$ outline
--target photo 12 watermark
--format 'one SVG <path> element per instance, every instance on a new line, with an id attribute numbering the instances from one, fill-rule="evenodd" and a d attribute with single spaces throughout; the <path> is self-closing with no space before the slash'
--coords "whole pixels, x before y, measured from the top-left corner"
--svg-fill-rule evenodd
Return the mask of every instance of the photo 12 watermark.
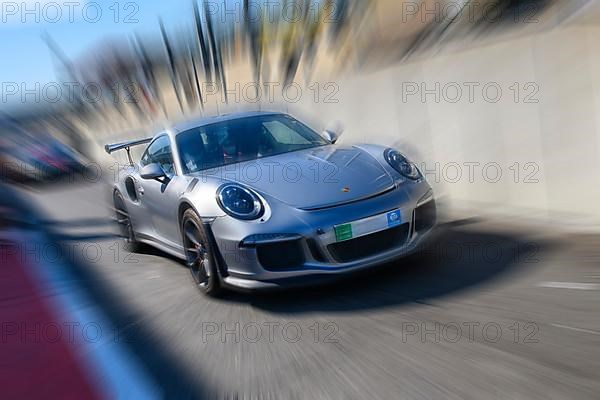
<path id="1" fill-rule="evenodd" d="M 518 7 L 502 7 L 499 2 L 473 1 L 401 1 L 402 19 L 402 23 L 407 23 L 415 20 L 423 24 L 434 23 L 442 23 L 445 21 L 462 19 L 471 23 L 478 22 L 484 22 L 493 23 L 502 20 L 509 20 L 515 23 L 530 24 L 538 23 L 540 15 L 544 7 L 534 2 L 527 4 L 523 4 Z"/>
<path id="2" fill-rule="evenodd" d="M 453 184 L 466 183 L 473 184 L 477 183 L 488 184 L 495 184 L 501 182 L 516 184 L 536 184 L 540 183 L 541 177 L 541 168 L 539 164 L 535 162 L 516 162 L 502 163 L 494 161 L 483 162 L 477 161 L 452 161 L 448 162 L 422 162 L 418 164 L 418 168 L 426 179 L 431 183 L 443 183 Z"/>
<path id="3" fill-rule="evenodd" d="M 74 236 L 71 241 L 68 237 L 63 237 L 60 244 L 56 243 L 25 242 L 4 247 L 0 249 L 0 262 L 13 262 L 17 260 L 23 263 L 45 264 L 64 263 L 75 261 L 90 264 L 112 263 L 117 264 L 141 264 L 137 254 L 129 252 L 124 248 L 125 242 L 114 229 L 114 233 L 103 233 L 103 241 Z M 106 223 L 117 227 L 116 219 L 107 218 Z"/>
<path id="4" fill-rule="evenodd" d="M 315 322 L 309 325 L 301 324 L 294 322 L 265 321 L 260 323 L 256 322 L 241 323 L 239 322 L 228 323 L 224 322 L 219 323 L 215 322 L 202 322 L 200 329 L 200 336 L 202 343 L 267 343 L 271 344 L 276 342 L 297 343 L 304 341 L 315 343 L 339 343 L 339 328 L 337 324 L 333 322 Z"/>
<path id="5" fill-rule="evenodd" d="M 488 239 L 471 238 L 467 241 L 457 241 L 450 239 L 449 243 L 443 243 L 435 242 L 423 249 L 422 253 L 428 261 L 448 265 L 458 263 L 468 265 L 480 265 L 489 264 L 494 265 L 499 263 L 518 262 L 526 264 L 534 264 L 540 262 L 541 245 L 536 242 L 521 242 L 508 245 L 507 243 L 500 243 L 496 240 Z"/>
<path id="6" fill-rule="evenodd" d="M 535 82 L 514 82 L 508 85 L 492 81 L 483 82 L 473 81 L 464 81 L 460 82 L 456 81 L 447 82 L 435 81 L 422 82 L 410 81 L 406 81 L 401 84 L 400 90 L 401 100 L 403 104 L 416 102 L 425 103 L 448 103 L 452 104 L 461 103 L 467 103 L 471 104 L 478 103 L 496 104 L 502 100 L 506 99 L 517 104 L 536 104 L 540 102 L 539 98 L 540 86 Z"/>
<path id="7" fill-rule="evenodd" d="M 240 0 L 224 1 L 206 0 L 203 4 L 203 8 L 207 17 L 222 23 L 240 23 L 244 21 L 256 25 L 268 23 L 272 24 L 284 22 L 288 24 L 303 23 L 315 23 L 328 24 L 335 23 L 341 20 L 343 13 L 342 7 L 339 3 L 324 1 L 311 1 L 301 2 L 266 0 L 258 0 L 248 1 Z"/>
<path id="8" fill-rule="evenodd" d="M 455 322 L 453 321 L 444 323 L 419 321 L 420 322 L 403 322 L 401 325 L 401 339 L 402 343 L 411 343 L 413 340 L 421 343 L 449 343 L 453 344 L 463 341 L 470 343 L 476 342 L 489 343 L 499 343 L 503 338 L 513 343 L 526 344 L 535 344 L 539 343 L 539 326 L 534 322 L 520 322 L 518 321 L 508 325 L 492 321 L 483 322 L 477 321 Z"/>
<path id="9" fill-rule="evenodd" d="M 111 22 L 117 24 L 135 24 L 139 23 L 140 2 L 134 1 L 117 2 L 113 1 L 100 2 L 92 1 L 65 1 L 36 0 L 32 1 L 0 1 L 0 23 L 5 24 L 50 24 L 84 22 L 91 24 L 102 22 Z"/>

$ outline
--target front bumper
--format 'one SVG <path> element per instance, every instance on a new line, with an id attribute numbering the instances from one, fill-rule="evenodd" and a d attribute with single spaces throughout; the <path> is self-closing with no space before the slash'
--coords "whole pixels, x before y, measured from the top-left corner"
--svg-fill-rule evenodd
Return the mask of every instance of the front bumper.
<path id="1" fill-rule="evenodd" d="M 273 210 L 272 215 L 280 218 L 272 218 L 267 223 L 250 225 L 226 217 L 213 223 L 212 230 L 227 271 L 223 279 L 224 286 L 244 290 L 267 289 L 307 285 L 379 265 L 412 253 L 431 238 L 435 223 L 435 202 L 426 183 L 415 183 L 411 188 L 400 188 L 375 198 L 356 203 L 318 211 L 306 211 L 291 209 Z M 336 240 L 333 226 L 384 213 L 398 208 L 402 216 L 401 225 L 358 238 L 340 247 Z M 425 224 L 417 218 L 417 210 L 422 209 L 424 205 L 433 206 L 433 220 Z"/>
<path id="2" fill-rule="evenodd" d="M 381 254 L 368 260 L 341 265 L 334 268 L 324 268 L 298 271 L 294 271 L 293 275 L 285 274 L 285 277 L 280 277 L 270 280 L 257 280 L 241 277 L 229 275 L 223 279 L 224 286 L 236 290 L 248 291 L 261 290 L 275 290 L 285 288 L 305 286 L 327 282 L 352 273 L 372 268 L 411 254 L 428 245 L 434 237 L 434 227 L 428 232 L 413 240 L 409 243 L 393 251 Z"/>

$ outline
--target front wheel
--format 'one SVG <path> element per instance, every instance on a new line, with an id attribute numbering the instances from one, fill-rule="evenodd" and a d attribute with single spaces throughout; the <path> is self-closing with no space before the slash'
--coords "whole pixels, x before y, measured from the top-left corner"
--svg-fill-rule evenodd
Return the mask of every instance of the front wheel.
<path id="1" fill-rule="evenodd" d="M 187 264 L 192 276 L 193 280 L 199 289 L 205 294 L 213 296 L 219 293 L 221 288 L 218 272 L 216 266 L 215 252 L 205 232 L 199 217 L 191 208 L 184 212 L 182 220 L 182 229 L 183 243 Z"/>

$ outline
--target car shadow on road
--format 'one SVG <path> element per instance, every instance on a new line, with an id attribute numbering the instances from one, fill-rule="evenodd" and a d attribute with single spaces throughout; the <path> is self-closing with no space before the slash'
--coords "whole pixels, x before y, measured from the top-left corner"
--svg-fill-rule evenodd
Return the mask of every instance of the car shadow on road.
<path id="1" fill-rule="evenodd" d="M 318 311 L 357 311 L 417 302 L 428 303 L 440 297 L 491 283 L 517 270 L 522 272 L 539 264 L 542 250 L 551 244 L 528 240 L 523 236 L 489 232 L 482 228 L 477 229 L 459 224 L 442 228 L 433 244 L 423 251 L 387 264 L 326 284 L 315 287 L 292 289 L 281 292 L 227 295 L 227 301 L 250 303 L 255 307 L 274 313 L 298 313 Z"/>

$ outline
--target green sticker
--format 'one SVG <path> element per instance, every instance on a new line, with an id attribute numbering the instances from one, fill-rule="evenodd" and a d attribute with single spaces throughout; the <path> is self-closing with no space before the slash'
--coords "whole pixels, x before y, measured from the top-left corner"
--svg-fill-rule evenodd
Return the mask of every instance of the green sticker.
<path id="1" fill-rule="evenodd" d="M 334 227 L 336 238 L 338 242 L 347 240 L 352 239 L 353 235 L 352 230 L 352 225 L 350 224 L 346 224 Z"/>

